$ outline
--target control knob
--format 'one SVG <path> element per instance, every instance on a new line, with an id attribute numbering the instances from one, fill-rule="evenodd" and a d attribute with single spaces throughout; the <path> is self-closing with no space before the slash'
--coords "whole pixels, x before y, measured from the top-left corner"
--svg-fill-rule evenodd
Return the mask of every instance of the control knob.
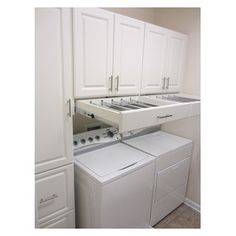
<path id="1" fill-rule="evenodd" d="M 107 136 L 112 138 L 114 135 L 114 133 L 113 132 L 109 130 L 108 132 L 107 130 Z"/>
<path id="2" fill-rule="evenodd" d="M 95 138 L 97 140 L 101 139 L 100 138 L 100 136 L 96 135 Z"/>
<path id="3" fill-rule="evenodd" d="M 92 139 L 94 138 L 90 137 L 88 138 L 89 142 L 92 142 L 94 140 Z"/>
<path id="4" fill-rule="evenodd" d="M 86 142 L 86 140 L 85 139 L 81 139 L 80 143 L 81 142 L 83 144 L 87 143 Z"/>

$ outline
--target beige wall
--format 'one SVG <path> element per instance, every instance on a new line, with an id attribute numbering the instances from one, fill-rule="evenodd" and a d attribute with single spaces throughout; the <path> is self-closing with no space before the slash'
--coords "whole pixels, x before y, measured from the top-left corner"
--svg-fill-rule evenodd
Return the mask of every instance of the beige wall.
<path id="1" fill-rule="evenodd" d="M 154 24 L 188 34 L 189 39 L 188 42 L 188 46 L 186 58 L 186 65 L 183 84 L 183 92 L 189 94 L 196 95 L 200 95 L 200 8 L 103 8 L 113 12 L 128 16 Z M 187 198 L 188 198 L 200 205 L 200 117 L 198 116 L 192 118 L 180 120 L 162 125 L 162 129 L 168 132 L 191 139 L 193 142 L 193 153 L 187 192 Z M 87 119 L 82 119 L 78 116 L 74 120 L 76 124 L 76 130 L 80 130 L 80 124 L 83 128 L 87 121 Z"/>

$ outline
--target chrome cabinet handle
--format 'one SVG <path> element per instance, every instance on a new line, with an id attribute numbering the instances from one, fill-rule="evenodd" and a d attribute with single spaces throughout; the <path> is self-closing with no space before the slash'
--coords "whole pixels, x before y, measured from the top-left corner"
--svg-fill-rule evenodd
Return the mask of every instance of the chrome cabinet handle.
<path id="1" fill-rule="evenodd" d="M 53 200 L 59 196 L 55 194 L 51 194 L 53 195 L 49 197 L 44 199 L 45 198 L 41 198 L 39 203 L 41 204 L 47 202 L 51 200 Z"/>
<path id="2" fill-rule="evenodd" d="M 161 116 L 157 116 L 158 119 L 169 118 L 167 117 L 172 117 L 174 115 L 169 114 L 171 115 L 166 114 L 168 115 Z"/>
<path id="3" fill-rule="evenodd" d="M 115 78 L 117 82 L 116 87 L 116 91 L 120 90 L 119 89 L 119 76 L 116 76 Z"/>
<path id="4" fill-rule="evenodd" d="M 109 90 L 112 91 L 113 89 L 113 76 L 112 74 L 109 78 L 110 82 L 110 86 Z"/>
<path id="5" fill-rule="evenodd" d="M 163 81 L 162 89 L 165 89 L 165 82 L 166 78 L 165 77 L 162 79 Z"/>
<path id="6" fill-rule="evenodd" d="M 68 103 L 69 109 L 68 113 L 66 114 L 70 117 L 72 117 L 72 103 L 70 98 L 67 103 Z"/>
<path id="7" fill-rule="evenodd" d="M 169 82 L 170 78 L 168 76 L 167 80 L 167 84 L 166 89 L 170 88 L 169 87 Z"/>

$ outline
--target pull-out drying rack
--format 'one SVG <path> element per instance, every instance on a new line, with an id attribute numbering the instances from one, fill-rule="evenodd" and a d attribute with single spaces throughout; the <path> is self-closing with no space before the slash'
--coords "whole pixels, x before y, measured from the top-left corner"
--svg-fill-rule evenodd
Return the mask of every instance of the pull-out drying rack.
<path id="1" fill-rule="evenodd" d="M 170 121 L 180 119 L 187 117 L 192 116 L 192 103 L 190 102 L 180 103 L 161 99 L 152 97 L 150 98 L 146 96 L 134 96 L 132 97 L 121 97 L 107 98 L 80 100 L 76 100 L 76 112 L 80 113 L 87 116 L 91 118 L 95 118 L 118 128 L 120 133 L 126 132 L 132 130 L 144 128 L 161 124 Z"/>

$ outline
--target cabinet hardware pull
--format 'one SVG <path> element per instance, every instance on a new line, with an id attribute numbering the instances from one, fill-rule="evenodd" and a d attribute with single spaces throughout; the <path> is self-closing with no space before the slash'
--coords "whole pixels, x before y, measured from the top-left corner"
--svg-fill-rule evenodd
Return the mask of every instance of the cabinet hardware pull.
<path id="1" fill-rule="evenodd" d="M 52 194 L 52 196 L 44 199 L 45 198 L 41 198 L 40 200 L 40 204 L 47 202 L 51 200 L 53 200 L 59 196 L 55 194 Z"/>
<path id="2" fill-rule="evenodd" d="M 169 118 L 167 117 L 172 117 L 174 115 L 167 115 L 169 114 L 162 116 L 157 116 L 158 119 Z"/>
<path id="3" fill-rule="evenodd" d="M 165 82 L 166 78 L 165 77 L 162 79 L 163 81 L 162 89 L 165 89 Z"/>
<path id="4" fill-rule="evenodd" d="M 167 80 L 167 84 L 166 89 L 169 89 L 169 82 L 170 78 L 168 76 Z"/>
<path id="5" fill-rule="evenodd" d="M 72 107 L 71 99 L 68 100 L 69 112 L 66 114 L 70 117 L 72 117 L 72 109 L 71 105 Z"/>
<path id="6" fill-rule="evenodd" d="M 110 82 L 110 86 L 109 90 L 112 91 L 113 89 L 113 76 L 112 74 L 109 78 Z"/>
<path id="7" fill-rule="evenodd" d="M 119 90 L 119 76 L 116 76 L 115 78 L 117 82 L 116 92 L 117 91 Z"/>

